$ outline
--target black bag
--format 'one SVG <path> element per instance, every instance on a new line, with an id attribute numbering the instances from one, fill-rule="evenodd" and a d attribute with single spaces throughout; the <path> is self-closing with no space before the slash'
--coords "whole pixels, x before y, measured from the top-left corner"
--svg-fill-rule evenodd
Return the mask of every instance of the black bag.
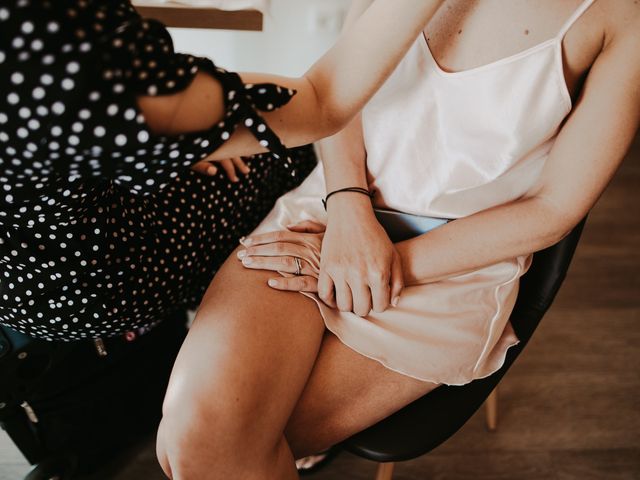
<path id="1" fill-rule="evenodd" d="M 65 480 L 94 471 L 142 438 L 154 432 L 161 417 L 161 407 L 170 372 L 179 349 L 186 335 L 186 315 L 182 313 L 162 322 L 152 330 L 143 335 L 131 334 L 97 341 L 53 342 L 34 339 L 0 326 L 0 424 L 31 464 L 47 463 L 57 471 L 42 476 L 32 475 L 26 478 L 49 478 L 52 473 Z"/>

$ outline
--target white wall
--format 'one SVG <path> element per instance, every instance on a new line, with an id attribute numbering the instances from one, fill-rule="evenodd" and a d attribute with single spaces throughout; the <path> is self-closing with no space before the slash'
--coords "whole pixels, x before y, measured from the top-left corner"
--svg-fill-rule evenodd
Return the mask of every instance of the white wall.
<path id="1" fill-rule="evenodd" d="M 351 0 L 272 0 L 271 14 L 265 16 L 263 32 L 241 32 L 221 30 L 187 29 L 170 29 L 177 51 L 208 57 L 220 66 L 231 70 L 268 72 L 291 76 L 296 76 L 301 74 L 334 43 Z"/>

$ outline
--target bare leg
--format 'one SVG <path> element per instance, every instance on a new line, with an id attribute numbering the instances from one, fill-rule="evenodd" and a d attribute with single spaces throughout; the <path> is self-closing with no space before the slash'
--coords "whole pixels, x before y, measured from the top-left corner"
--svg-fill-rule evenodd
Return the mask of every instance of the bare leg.
<path id="1" fill-rule="evenodd" d="M 177 359 L 165 401 L 164 416 L 158 434 L 158 457 L 166 473 L 174 479 L 297 479 L 290 443 L 296 456 L 308 454 L 331 445 L 376 422 L 432 389 L 435 385 L 421 382 L 393 372 L 346 347 L 331 334 L 324 335 L 325 329 L 315 303 L 300 294 L 273 291 L 266 286 L 266 281 L 272 274 L 245 271 L 233 256 L 221 269 L 206 294 L 193 326 Z"/>
<path id="2" fill-rule="evenodd" d="M 323 337 L 324 325 L 313 302 L 300 294 L 276 292 L 266 287 L 267 273 L 245 271 L 233 256 L 221 269 L 206 293 L 193 325 L 176 361 L 164 405 L 164 416 L 158 434 L 158 457 L 166 473 L 175 479 L 297 479 L 293 458 L 283 435 L 285 426 L 310 374 Z"/>
<path id="3" fill-rule="evenodd" d="M 436 388 L 437 384 L 420 381 L 388 369 L 376 361 L 363 356 L 346 346 L 335 335 L 326 332 L 319 355 L 309 380 L 291 417 L 286 429 L 286 437 L 296 458 L 322 451 L 371 426 Z"/>

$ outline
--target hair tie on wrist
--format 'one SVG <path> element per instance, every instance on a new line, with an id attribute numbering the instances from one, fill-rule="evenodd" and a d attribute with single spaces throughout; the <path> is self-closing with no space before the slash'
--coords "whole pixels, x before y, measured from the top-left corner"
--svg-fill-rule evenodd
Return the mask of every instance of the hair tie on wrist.
<path id="1" fill-rule="evenodd" d="M 359 187 L 348 187 L 346 188 L 340 189 L 333 191 L 326 195 L 326 196 L 322 201 L 325 211 L 327 210 L 327 203 L 330 197 L 338 193 L 346 192 L 350 192 L 363 194 L 369 197 L 369 198 L 373 198 L 374 194 L 373 192 L 365 188 Z"/>

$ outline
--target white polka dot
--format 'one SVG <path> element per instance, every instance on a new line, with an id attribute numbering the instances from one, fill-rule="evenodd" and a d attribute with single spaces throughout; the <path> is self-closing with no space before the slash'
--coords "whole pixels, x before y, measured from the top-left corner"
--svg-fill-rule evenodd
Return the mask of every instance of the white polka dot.
<path id="1" fill-rule="evenodd" d="M 102 126 L 97 126 L 94 128 L 94 132 L 93 132 L 96 137 L 102 137 L 105 135 L 106 131 L 104 127 Z"/>
<path id="2" fill-rule="evenodd" d="M 20 117 L 24 119 L 26 119 L 30 117 L 31 115 L 31 111 L 26 107 L 21 107 L 18 112 Z"/>
<path id="3" fill-rule="evenodd" d="M 42 59 L 42 63 L 46 65 L 50 65 L 54 63 L 55 59 L 54 55 L 50 54 L 46 54 L 48 55 L 44 55 Z"/>
<path id="4" fill-rule="evenodd" d="M 47 85 L 47 86 L 52 84 L 54 80 L 52 75 L 46 73 L 42 75 L 41 74 L 40 81 L 43 85 Z"/>
<path id="5" fill-rule="evenodd" d="M 52 21 L 50 22 L 49 22 L 47 26 L 47 30 L 51 33 L 54 33 L 58 31 L 59 30 L 59 26 L 56 22 Z"/>
<path id="6" fill-rule="evenodd" d="M 33 88 L 32 95 L 35 100 L 39 100 L 43 99 L 45 95 L 45 91 L 44 88 L 40 87 Z"/>
<path id="7" fill-rule="evenodd" d="M 6 114 L 2 112 L 0 112 L 0 124 L 3 124 L 7 122 L 8 120 L 8 118 Z"/>
<path id="8" fill-rule="evenodd" d="M 260 142 L 259 142 L 261 146 L 266 147 L 270 144 L 269 143 L 267 140 L 260 140 Z"/>
<path id="9" fill-rule="evenodd" d="M 147 142 L 149 138 L 149 134 L 148 132 L 143 130 L 144 131 L 140 131 L 137 135 L 137 138 L 140 143 L 145 143 Z M 141 151 L 144 152 L 144 151 L 145 150 Z"/>
<path id="10" fill-rule="evenodd" d="M 6 54 L 2 51 L 0 49 L 0 63 L 1 65 L 4 61 L 6 57 Z"/>
<path id="11" fill-rule="evenodd" d="M 0 21 L 4 21 L 8 19 L 10 15 L 9 12 L 9 10 L 5 8 L 0 8 Z"/>
<path id="12" fill-rule="evenodd" d="M 229 132 L 225 131 L 221 134 L 222 141 L 223 140 L 227 141 L 230 137 L 230 136 Z"/>
<path id="13" fill-rule="evenodd" d="M 115 141 L 116 145 L 121 146 L 123 146 L 127 143 L 127 139 L 125 135 L 123 134 L 119 134 L 115 137 Z"/>
<path id="14" fill-rule="evenodd" d="M 74 84 L 73 80 L 69 79 L 70 78 L 66 78 L 62 80 L 61 85 L 63 89 L 68 91 L 73 89 L 74 88 Z"/>
<path id="15" fill-rule="evenodd" d="M 15 49 L 19 49 L 23 47 L 25 42 L 24 43 L 24 39 L 21 37 L 14 37 L 13 42 L 12 40 L 12 45 Z"/>
<path id="16" fill-rule="evenodd" d="M 73 74 L 78 73 L 78 72 L 80 69 L 78 62 L 72 61 L 73 62 L 69 62 L 66 66 L 66 70 L 69 74 Z"/>
<path id="17" fill-rule="evenodd" d="M 27 129 L 23 127 L 19 127 L 17 131 L 17 135 L 21 138 L 23 138 L 23 139 L 28 137 L 29 133 Z"/>
<path id="18" fill-rule="evenodd" d="M 106 111 L 109 116 L 113 116 L 117 114 L 118 110 L 118 106 L 115 104 L 110 104 L 107 108 L 107 110 Z"/>
<path id="19" fill-rule="evenodd" d="M 43 47 L 44 44 L 43 44 L 42 40 L 38 39 L 34 39 L 31 43 L 31 49 L 34 51 L 40 51 Z"/>
<path id="20" fill-rule="evenodd" d="M 21 84 L 24 80 L 24 76 L 22 73 L 18 72 L 14 72 L 11 76 L 11 80 L 13 84 L 17 85 Z"/>
<path id="21" fill-rule="evenodd" d="M 64 113 L 65 109 L 64 105 L 63 103 L 58 101 L 53 104 L 51 109 L 54 114 L 60 115 Z"/>
<path id="22" fill-rule="evenodd" d="M 78 115 L 80 119 L 85 120 L 89 119 L 91 115 L 90 111 L 87 109 L 81 109 Z"/>

